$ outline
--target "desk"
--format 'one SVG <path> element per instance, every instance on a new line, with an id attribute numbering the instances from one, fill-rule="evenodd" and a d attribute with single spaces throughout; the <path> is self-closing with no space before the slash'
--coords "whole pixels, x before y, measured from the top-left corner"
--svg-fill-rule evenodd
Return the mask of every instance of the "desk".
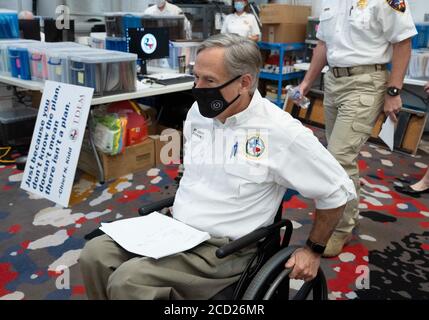
<path id="1" fill-rule="evenodd" d="M 95 97 L 92 99 L 91 106 L 93 106 L 115 102 L 159 95 L 189 90 L 193 88 L 194 83 L 193 81 L 182 83 L 163 86 L 158 84 L 146 85 L 142 85 L 137 79 L 137 85 L 138 89 L 134 92 L 125 93 Z M 0 82 L 32 91 L 38 91 L 43 92 L 44 86 L 43 82 L 24 80 L 7 76 L 0 76 Z M 98 166 L 100 178 L 100 183 L 104 184 L 104 170 L 94 144 L 93 139 L 93 135 L 91 129 L 92 125 L 89 125 L 89 140 Z M 148 67 L 149 73 L 178 73 L 178 71 L 169 69 L 155 68 Z M 91 111 L 89 117 L 89 122 L 93 121 L 93 116 Z"/>
<path id="2" fill-rule="evenodd" d="M 36 91 L 43 91 L 44 85 L 42 82 L 29 80 L 23 80 L 9 76 L 0 75 L 0 82 L 13 86 L 19 87 L 27 90 Z"/>
<path id="3" fill-rule="evenodd" d="M 109 95 L 92 98 L 91 106 L 126 100 L 135 99 L 183 91 L 186 91 L 192 89 L 194 82 L 190 80 L 190 82 L 168 85 L 167 86 L 156 84 L 151 85 L 150 87 L 140 88 L 133 92 Z M 0 76 L 0 82 L 32 91 L 38 91 L 43 92 L 44 86 L 43 82 L 27 80 L 23 80 L 9 76 Z M 160 73 L 164 72 L 169 73 L 173 73 L 178 71 L 168 69 L 154 68 L 148 68 L 150 73 Z M 137 81 L 137 86 L 140 86 L 138 79 Z"/>

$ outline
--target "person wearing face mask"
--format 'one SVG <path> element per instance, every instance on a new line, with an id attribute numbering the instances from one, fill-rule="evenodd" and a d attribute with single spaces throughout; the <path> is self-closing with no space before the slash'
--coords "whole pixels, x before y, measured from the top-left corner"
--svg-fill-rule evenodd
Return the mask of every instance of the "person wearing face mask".
<path id="1" fill-rule="evenodd" d="M 185 147 L 184 152 L 185 170 L 175 197 L 172 213 L 174 218 L 199 230 L 210 233 L 211 239 L 188 251 L 156 260 L 131 256 L 106 235 L 95 238 L 86 244 L 80 258 L 80 265 L 89 299 L 209 299 L 238 280 L 255 251 L 254 245 L 222 259 L 216 258 L 215 252 L 219 247 L 248 234 L 258 228 L 272 224 L 287 188 L 296 190 L 306 197 L 315 199 L 315 220 L 306 245 L 295 252 L 285 266 L 292 269 L 291 278 L 309 281 L 315 277 L 320 263 L 321 251 L 342 214 L 346 202 L 356 197 L 353 183 L 340 165 L 312 133 L 297 120 L 260 95 L 257 86 L 260 67 L 262 60 L 259 48 L 255 42 L 234 34 L 219 34 L 208 39 L 198 47 L 194 71 L 196 79 L 193 91 L 196 101 L 188 113 L 184 126 Z"/>
<path id="2" fill-rule="evenodd" d="M 259 26 L 254 15 L 250 14 L 245 11 L 248 6 L 248 1 L 241 1 L 243 0 L 235 1 L 232 2 L 233 8 L 233 13 L 228 15 L 225 19 L 222 28 L 221 33 L 233 33 L 250 39 L 254 41 L 259 41 L 261 34 Z"/>
<path id="3" fill-rule="evenodd" d="M 157 16 L 171 16 L 184 15 L 183 11 L 177 6 L 168 2 L 169 1 L 163 0 L 156 0 L 154 5 L 148 7 L 144 12 L 144 14 L 148 15 Z M 192 37 L 192 30 L 191 25 L 188 19 L 185 16 L 184 26 L 186 37 L 186 39 L 191 39 Z"/>

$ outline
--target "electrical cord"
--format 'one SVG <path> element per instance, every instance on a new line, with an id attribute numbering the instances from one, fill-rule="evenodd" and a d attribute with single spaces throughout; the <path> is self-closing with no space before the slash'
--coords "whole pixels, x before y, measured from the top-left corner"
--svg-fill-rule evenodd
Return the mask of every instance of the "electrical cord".
<path id="1" fill-rule="evenodd" d="M 4 150 L 6 151 L 2 154 L 0 154 L 0 163 L 5 164 L 10 164 L 15 163 L 15 160 L 6 160 L 2 159 L 4 158 L 9 154 L 12 149 L 13 148 L 9 146 L 7 147 L 0 147 L 0 151 Z"/>

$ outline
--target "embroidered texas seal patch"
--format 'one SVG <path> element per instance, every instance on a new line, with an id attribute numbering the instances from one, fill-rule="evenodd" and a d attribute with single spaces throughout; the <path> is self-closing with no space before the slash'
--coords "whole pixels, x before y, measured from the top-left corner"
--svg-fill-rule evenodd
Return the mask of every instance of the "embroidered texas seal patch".
<path id="1" fill-rule="evenodd" d="M 405 0 L 386 0 L 386 1 L 390 6 L 390 7 L 399 12 L 405 13 L 406 9 L 406 5 Z"/>

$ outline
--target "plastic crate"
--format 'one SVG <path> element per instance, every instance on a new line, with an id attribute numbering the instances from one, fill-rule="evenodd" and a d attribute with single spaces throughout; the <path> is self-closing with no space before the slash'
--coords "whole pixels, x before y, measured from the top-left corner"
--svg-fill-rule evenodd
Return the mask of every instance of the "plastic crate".
<path id="1" fill-rule="evenodd" d="M 19 38 L 19 28 L 18 15 L 16 11 L 12 11 L 8 10 L 0 9 L 0 39 L 15 39 Z"/>
<path id="2" fill-rule="evenodd" d="M 71 52 L 78 50 L 89 50 L 89 48 L 80 44 L 72 42 L 60 42 L 58 43 L 43 43 L 39 46 L 31 46 L 29 49 L 31 76 L 32 80 L 39 81 L 44 81 L 48 79 L 48 54 L 53 50 L 61 50 Z"/>
<path id="3" fill-rule="evenodd" d="M 47 54 L 47 62 L 48 76 L 48 80 L 66 83 L 70 83 L 70 59 L 75 55 L 86 53 L 94 53 L 98 49 L 93 49 L 83 46 L 79 48 L 73 48 L 73 50 L 59 49 L 50 50 Z"/>
<path id="4" fill-rule="evenodd" d="M 103 52 L 93 53 L 83 53 L 70 58 L 70 83 L 72 84 L 94 88 L 94 95 L 98 96 L 110 94 L 132 92 L 136 90 L 136 67 L 137 55 L 133 54 L 103 50 Z"/>
<path id="5" fill-rule="evenodd" d="M 126 38 L 107 37 L 105 43 L 105 47 L 108 51 L 109 50 L 124 52 L 128 52 L 128 50 Z"/>
<path id="6" fill-rule="evenodd" d="M 183 42 L 176 42 L 170 41 L 169 48 L 169 55 L 168 62 L 171 69 L 179 69 L 178 57 L 185 56 L 185 62 L 187 66 L 195 61 L 198 47 L 202 43 L 198 42 L 189 41 Z"/>
<path id="7" fill-rule="evenodd" d="M 429 24 L 416 24 L 416 28 L 418 32 L 418 34 L 412 38 L 412 48 L 415 49 L 425 48 L 428 47 L 429 35 Z"/>
<path id="8" fill-rule="evenodd" d="M 36 119 L 38 113 L 36 109 L 22 106 L 15 106 L 0 111 L 0 143 L 3 145 L 8 145 L 10 140 L 14 140 L 22 138 L 30 138 L 33 132 Z"/>

